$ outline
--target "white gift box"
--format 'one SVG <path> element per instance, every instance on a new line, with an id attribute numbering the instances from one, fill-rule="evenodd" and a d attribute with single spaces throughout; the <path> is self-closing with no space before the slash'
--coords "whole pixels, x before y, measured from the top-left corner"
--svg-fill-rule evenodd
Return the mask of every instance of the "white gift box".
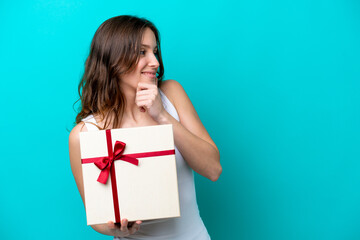
<path id="1" fill-rule="evenodd" d="M 180 212 L 176 165 L 172 125 L 158 125 L 154 126 L 105 130 L 80 133 L 80 143 L 86 212 L 88 225 L 101 224 L 109 221 L 118 222 L 125 217 L 128 221 L 145 220 L 179 217 Z M 113 159 L 112 155 L 119 154 L 122 143 L 126 144 L 123 152 Z M 106 169 L 102 170 L 97 165 L 106 165 Z M 110 175 L 106 181 L 106 172 Z M 138 165 L 134 165 L 138 159 Z"/>

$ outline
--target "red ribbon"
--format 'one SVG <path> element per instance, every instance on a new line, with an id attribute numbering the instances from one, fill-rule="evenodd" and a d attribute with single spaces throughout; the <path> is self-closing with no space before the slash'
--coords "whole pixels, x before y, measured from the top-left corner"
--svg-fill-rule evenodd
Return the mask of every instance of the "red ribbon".
<path id="1" fill-rule="evenodd" d="M 110 131 L 106 131 L 107 139 L 108 152 L 108 156 L 103 157 L 93 158 L 82 159 L 82 163 L 91 163 L 93 162 L 101 171 L 97 180 L 97 181 L 101 183 L 106 184 L 108 177 L 110 173 L 110 170 L 113 165 L 114 160 L 120 160 L 128 162 L 137 166 L 138 166 L 138 159 L 135 159 L 137 158 L 122 154 L 125 148 L 126 144 L 120 141 L 115 141 L 114 151 L 112 151 L 111 145 L 111 138 Z"/>
<path id="2" fill-rule="evenodd" d="M 115 168 L 113 162 L 116 160 L 120 160 L 125 161 L 138 166 L 138 158 L 153 157 L 158 156 L 171 155 L 175 154 L 175 150 L 170 150 L 149 152 L 132 154 L 123 154 L 126 144 L 120 141 L 116 141 L 114 146 L 114 150 L 113 152 L 112 145 L 111 130 L 107 129 L 106 132 L 106 136 L 108 152 L 108 156 L 102 157 L 90 158 L 82 159 L 82 164 L 90 163 L 94 163 L 101 171 L 97 180 L 99 182 L 105 184 L 111 171 L 111 178 L 113 198 L 115 217 L 116 223 L 121 222 L 118 201 L 117 187 L 116 185 Z"/>

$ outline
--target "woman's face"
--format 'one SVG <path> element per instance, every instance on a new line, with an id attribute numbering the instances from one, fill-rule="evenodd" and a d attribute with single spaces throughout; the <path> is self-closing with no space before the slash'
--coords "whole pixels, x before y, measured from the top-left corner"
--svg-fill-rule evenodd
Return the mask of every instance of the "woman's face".
<path id="1" fill-rule="evenodd" d="M 142 41 L 142 45 L 140 51 L 140 57 L 135 69 L 131 72 L 123 75 L 121 78 L 123 84 L 127 84 L 136 89 L 138 83 L 141 81 L 142 82 L 154 83 L 156 78 L 156 73 L 159 67 L 159 63 L 156 57 L 157 51 L 156 37 L 153 32 L 150 28 L 146 28 L 143 35 Z"/>

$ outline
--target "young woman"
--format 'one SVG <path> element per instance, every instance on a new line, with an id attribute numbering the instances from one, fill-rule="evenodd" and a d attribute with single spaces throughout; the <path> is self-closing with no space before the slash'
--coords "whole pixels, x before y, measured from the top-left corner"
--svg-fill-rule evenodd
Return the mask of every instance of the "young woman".
<path id="1" fill-rule="evenodd" d="M 79 141 L 79 132 L 102 129 L 123 128 L 167 124 L 173 124 L 178 177 L 181 217 L 160 221 L 151 221 L 145 224 L 139 221 L 129 223 L 125 218 L 119 225 L 110 221 L 106 224 L 91 226 L 97 231 L 103 234 L 110 235 L 123 239 L 210 239 L 206 229 L 200 217 L 197 204 L 194 185 L 193 170 L 213 181 L 217 180 L 222 171 L 218 149 L 201 122 L 190 100 L 181 85 L 173 80 L 162 81 L 164 70 L 161 55 L 159 33 L 155 26 L 146 19 L 126 15 L 110 18 L 99 27 L 94 36 L 91 45 L 90 53 L 86 61 L 84 75 L 79 85 L 81 108 L 76 118 L 76 125 L 71 132 L 69 138 L 69 147 L 71 167 L 80 195 L 84 199 Z"/>

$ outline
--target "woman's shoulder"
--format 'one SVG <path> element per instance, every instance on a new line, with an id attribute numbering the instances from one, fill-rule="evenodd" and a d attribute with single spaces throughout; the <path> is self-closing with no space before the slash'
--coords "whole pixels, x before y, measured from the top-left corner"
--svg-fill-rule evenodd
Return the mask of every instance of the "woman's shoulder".
<path id="1" fill-rule="evenodd" d="M 71 131 L 69 135 L 69 143 L 70 145 L 75 143 L 79 142 L 79 133 L 82 132 L 87 131 L 87 130 L 86 126 L 84 122 L 81 122 L 74 126 L 74 127 Z"/>
<path id="2" fill-rule="evenodd" d="M 171 95 L 171 93 L 180 89 L 182 89 L 182 87 L 180 83 L 175 80 L 171 79 L 167 80 L 166 80 L 161 83 L 160 89 L 165 93 L 169 92 Z"/>
<path id="3" fill-rule="evenodd" d="M 176 105 L 176 102 L 181 102 L 181 99 L 185 96 L 187 97 L 184 89 L 180 83 L 172 79 L 168 79 L 170 80 L 163 81 L 160 87 L 161 90 L 171 102 L 174 105 Z"/>
<path id="4" fill-rule="evenodd" d="M 173 79 L 170 79 L 162 81 L 160 88 L 163 89 L 161 88 L 165 88 L 174 87 L 181 86 L 180 83 Z"/>

